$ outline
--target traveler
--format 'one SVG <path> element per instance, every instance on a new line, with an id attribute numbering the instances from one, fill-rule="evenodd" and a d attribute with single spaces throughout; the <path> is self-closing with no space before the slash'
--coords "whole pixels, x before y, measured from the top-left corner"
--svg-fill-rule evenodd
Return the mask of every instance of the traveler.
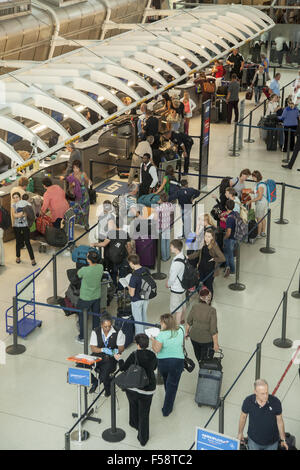
<path id="1" fill-rule="evenodd" d="M 230 75 L 231 79 L 233 75 L 236 75 L 236 79 L 237 78 L 241 79 L 244 66 L 244 59 L 242 55 L 239 52 L 237 48 L 234 48 L 232 52 L 227 58 L 226 64 L 227 63 L 231 68 Z"/>
<path id="2" fill-rule="evenodd" d="M 124 334 L 121 329 L 117 333 L 112 324 L 112 319 L 110 315 L 106 314 L 101 316 L 99 327 L 92 331 L 90 339 L 90 344 L 92 355 L 101 358 L 101 361 L 97 362 L 95 370 L 99 375 L 100 383 L 103 383 L 105 391 L 105 397 L 110 397 L 111 374 L 116 370 L 117 362 L 114 356 L 116 354 L 122 354 L 125 348 L 125 341 L 126 339 Z M 92 373 L 92 386 L 89 393 L 94 393 L 98 385 L 98 380 Z"/>
<path id="3" fill-rule="evenodd" d="M 28 178 L 24 177 L 20 177 L 19 181 L 18 182 L 18 186 L 13 187 L 10 192 L 11 198 L 12 198 L 14 193 L 16 193 L 16 192 L 20 194 L 20 199 L 25 194 L 27 186 L 29 182 Z"/>
<path id="4" fill-rule="evenodd" d="M 140 138 L 142 138 L 144 134 L 143 128 L 146 118 L 147 105 L 146 103 L 142 103 L 140 107 L 139 118 L 137 122 L 137 126 L 138 136 Z"/>
<path id="5" fill-rule="evenodd" d="M 201 252 L 200 259 L 198 267 L 199 275 L 199 280 L 204 283 L 204 284 L 211 293 L 211 296 L 213 296 L 213 286 L 214 278 L 218 273 L 217 266 L 222 263 L 225 262 L 225 258 L 215 239 L 215 232 L 211 229 L 206 229 L 204 235 L 204 243 Z"/>
<path id="6" fill-rule="evenodd" d="M 123 196 L 119 196 L 119 216 L 124 225 L 129 225 L 136 216 L 138 209 L 138 202 L 137 204 L 139 189 L 139 185 L 136 183 L 132 183 L 128 188 L 128 193 Z"/>
<path id="7" fill-rule="evenodd" d="M 151 155 L 147 153 L 142 156 L 142 163 L 140 166 L 140 179 L 141 183 L 139 189 L 139 196 L 145 195 L 153 192 L 158 182 L 157 170 L 155 166 L 151 163 L 150 158 L 151 160 Z"/>
<path id="8" fill-rule="evenodd" d="M 89 219 L 90 201 L 89 197 L 88 188 L 91 182 L 85 172 L 82 172 L 82 165 L 79 160 L 75 160 L 72 164 L 72 173 L 67 176 L 66 179 L 70 186 L 71 190 L 75 197 L 74 209 L 76 216 L 75 223 L 85 227 L 87 231 L 89 227 Z"/>
<path id="9" fill-rule="evenodd" d="M 36 263 L 32 247 L 30 241 L 30 230 L 29 230 L 27 218 L 24 212 L 24 207 L 27 205 L 31 205 L 26 201 L 21 199 L 20 193 L 14 192 L 12 198 L 11 215 L 12 225 L 14 229 L 16 241 L 16 262 L 17 264 L 21 263 L 20 252 L 22 246 L 25 243 L 31 262 L 32 266 L 36 266 Z"/>
<path id="10" fill-rule="evenodd" d="M 269 86 L 270 90 L 271 88 L 272 93 L 276 94 L 279 98 L 280 96 L 280 83 L 279 81 L 281 77 L 281 75 L 280 73 L 276 73 L 275 76 L 271 82 Z"/>
<path id="11" fill-rule="evenodd" d="M 82 310 L 86 309 L 91 312 L 100 314 L 101 284 L 103 272 L 103 265 L 99 264 L 100 256 L 96 251 L 90 251 L 87 256 L 88 266 L 83 267 L 78 270 L 77 275 L 81 280 L 80 294 L 76 309 Z M 77 342 L 83 344 L 84 340 L 83 321 L 83 314 L 79 312 L 79 335 L 77 338 Z M 99 326 L 99 317 L 92 315 L 93 330 Z"/>
<path id="12" fill-rule="evenodd" d="M 249 415 L 248 436 L 248 446 L 249 450 L 277 450 L 280 439 L 280 444 L 284 449 L 288 450 L 285 435 L 284 422 L 282 416 L 282 407 L 279 399 L 269 393 L 267 382 L 263 379 L 257 379 L 254 384 L 254 394 L 248 396 L 243 403 L 239 423 L 238 438 L 242 443 L 244 440 L 243 433 L 247 418 Z"/>
<path id="13" fill-rule="evenodd" d="M 180 206 L 182 214 L 183 232 L 182 238 L 188 237 L 191 231 L 192 215 L 192 203 L 195 198 L 199 197 L 200 191 L 188 186 L 188 180 L 181 180 L 181 188 L 179 188 L 177 195 L 178 202 Z"/>
<path id="14" fill-rule="evenodd" d="M 146 118 L 143 129 L 144 131 L 145 137 L 152 136 L 154 137 L 154 141 L 152 145 L 152 149 L 156 149 L 159 148 L 160 143 L 159 138 L 159 122 L 158 118 L 153 115 L 153 111 L 147 108 L 146 113 Z"/>
<path id="15" fill-rule="evenodd" d="M 151 337 L 153 351 L 157 353 L 158 363 L 158 369 L 164 381 L 165 397 L 162 412 L 163 416 L 165 417 L 169 416 L 173 409 L 177 391 L 181 375 L 184 369 L 184 360 L 183 345 L 185 332 L 183 327 L 177 325 L 174 317 L 170 314 L 163 314 L 160 318 L 161 331 L 155 339 Z"/>
<path id="16" fill-rule="evenodd" d="M 215 59 L 214 64 L 212 71 L 212 74 L 216 79 L 221 78 L 223 78 L 225 75 L 225 70 L 223 66 L 221 61 L 220 60 L 216 60 Z"/>
<path id="17" fill-rule="evenodd" d="M 132 274 L 130 278 L 129 285 L 128 289 L 131 300 L 131 308 L 133 317 L 136 322 L 143 322 L 147 323 L 147 311 L 149 303 L 149 300 L 146 300 L 141 297 L 142 277 L 143 273 L 148 272 L 147 268 L 141 266 L 140 262 L 140 258 L 137 254 L 133 254 L 128 257 L 128 261 L 129 265 L 132 270 Z M 144 333 L 145 327 L 144 325 L 136 323 L 135 326 L 135 334 Z"/>
<path id="18" fill-rule="evenodd" d="M 262 180 L 262 176 L 260 172 L 256 170 L 257 171 L 253 171 L 252 176 L 253 180 L 257 183 L 254 192 L 253 190 L 254 197 L 251 201 L 247 202 L 247 205 L 251 204 L 255 202 L 255 214 L 256 220 L 261 222 L 258 224 L 258 233 L 257 238 L 266 237 L 266 217 L 262 221 L 261 220 L 267 213 L 268 209 L 267 186 Z"/>
<path id="19" fill-rule="evenodd" d="M 292 169 L 298 155 L 300 148 L 300 128 L 298 125 L 298 128 L 295 134 L 296 134 L 297 139 L 295 144 L 292 156 L 288 164 L 286 165 L 282 165 L 283 169 L 284 168 Z"/>
<path id="20" fill-rule="evenodd" d="M 96 214 L 98 218 L 98 225 L 94 229 L 89 232 L 89 241 L 92 246 L 98 246 L 98 242 L 102 242 L 106 239 L 108 231 L 113 229 L 115 226 L 116 217 L 111 201 L 105 200 L 102 204 L 98 206 Z"/>
<path id="21" fill-rule="evenodd" d="M 266 80 L 268 81 L 270 79 L 269 76 L 269 61 L 265 54 L 261 54 L 261 64 L 264 68 L 264 72 L 266 73 Z"/>
<path id="22" fill-rule="evenodd" d="M 228 86 L 228 91 L 226 99 L 226 102 L 228 106 L 227 117 L 227 123 L 231 125 L 232 114 L 232 110 L 234 110 L 235 116 L 235 122 L 238 122 L 239 116 L 238 101 L 239 103 L 239 94 L 240 84 L 237 76 L 234 72 L 231 76 L 231 80 Z"/>
<path id="23" fill-rule="evenodd" d="M 74 143 L 71 143 L 66 145 L 66 150 L 70 153 L 70 157 L 68 161 L 66 172 L 66 176 L 70 175 L 72 173 L 73 169 L 73 163 L 76 161 L 80 161 L 81 165 L 82 163 L 82 157 L 81 152 L 80 150 L 76 148 Z"/>
<path id="24" fill-rule="evenodd" d="M 254 88 L 255 96 L 255 105 L 259 104 L 262 92 L 263 87 L 266 85 L 266 74 L 264 70 L 264 66 L 263 65 L 259 65 L 258 69 L 256 71 L 253 79 L 251 84 Z"/>
<path id="25" fill-rule="evenodd" d="M 156 387 L 156 380 L 154 372 L 157 367 L 157 359 L 155 354 L 151 351 L 147 349 L 149 345 L 149 339 L 147 335 L 143 334 L 139 334 L 135 336 L 135 341 L 137 346 L 137 350 L 131 353 L 124 363 L 119 354 L 114 356 L 118 362 L 120 371 L 127 371 L 129 367 L 137 362 L 145 371 L 149 381 L 145 387 L 141 388 L 131 388 L 125 390 L 129 404 L 129 425 L 137 430 L 138 434 L 137 438 L 142 446 L 146 445 L 149 439 L 149 419 L 151 403 Z"/>
<path id="26" fill-rule="evenodd" d="M 158 112 L 156 113 L 161 113 L 159 114 L 165 115 L 169 114 L 170 111 L 172 106 L 172 100 L 168 93 L 166 92 L 165 91 L 162 95 L 162 98 L 164 102 L 164 106 L 156 111 Z"/>
<path id="27" fill-rule="evenodd" d="M 107 231 L 106 237 L 103 242 L 95 243 L 94 247 L 104 248 L 104 259 L 106 268 L 110 273 L 114 284 L 118 289 L 118 277 L 122 278 L 128 274 L 129 268 L 127 258 L 131 253 L 131 247 L 129 234 L 120 227 L 120 220 L 116 218 L 116 221 L 111 220 L 110 225 L 111 229 Z"/>
<path id="28" fill-rule="evenodd" d="M 41 215 L 45 214 L 49 210 L 51 214 L 51 219 L 54 227 L 60 228 L 60 224 L 63 218 L 65 213 L 69 209 L 69 204 L 66 199 L 65 191 L 59 186 L 55 184 L 53 185 L 51 178 L 45 177 L 42 182 L 44 187 L 45 191 L 43 198 L 43 204 L 41 210 Z"/>
<path id="29" fill-rule="evenodd" d="M 293 151 L 295 143 L 295 132 L 298 126 L 300 114 L 298 108 L 296 108 L 293 102 L 289 100 L 287 107 L 283 111 L 282 115 L 277 118 L 281 121 L 283 121 L 284 129 L 284 145 L 282 151 L 287 153 L 288 145 L 288 139 L 289 129 L 291 129 L 290 134 L 290 150 Z"/>
<path id="30" fill-rule="evenodd" d="M 183 244 L 181 240 L 175 240 L 177 239 L 171 241 L 170 245 L 170 249 L 171 253 L 175 255 L 172 261 L 169 272 L 169 276 L 166 282 L 166 288 L 170 288 L 170 313 L 175 316 L 176 322 L 179 325 L 184 323 L 184 314 L 186 309 L 185 300 L 185 290 L 182 286 L 181 281 L 182 281 L 185 268 L 185 257 L 183 251 Z"/>
<path id="31" fill-rule="evenodd" d="M 175 110 L 179 117 L 179 121 L 178 132 L 185 132 L 184 124 L 185 112 L 184 103 L 180 100 L 176 98 L 173 98 L 172 100 L 172 104 L 171 109 Z"/>
<path id="32" fill-rule="evenodd" d="M 211 306 L 211 293 L 204 285 L 199 292 L 199 303 L 193 305 L 188 315 L 185 333 L 186 338 L 190 337 L 196 358 L 198 362 L 214 356 L 214 352 L 219 351 L 217 321 L 217 313 L 215 308 Z"/>
<path id="33" fill-rule="evenodd" d="M 183 103 L 184 107 L 184 132 L 189 135 L 189 129 L 190 119 L 192 118 L 193 112 L 196 108 L 197 107 L 195 103 L 190 97 L 190 96 L 189 92 L 185 91 L 183 97 L 180 101 Z"/>
<path id="34" fill-rule="evenodd" d="M 279 96 L 277 94 L 273 93 L 270 97 L 269 101 L 268 102 L 265 116 L 269 116 L 271 114 L 275 114 L 280 108 L 279 100 Z"/>
<path id="35" fill-rule="evenodd" d="M 236 220 L 235 216 L 233 212 L 235 202 L 229 199 L 226 203 L 227 216 L 226 221 L 226 229 L 224 237 L 224 253 L 226 261 L 226 265 L 225 270 L 224 277 L 228 277 L 230 273 L 231 274 L 235 274 L 234 251 L 236 243 L 234 236 L 235 234 Z"/>
<path id="36" fill-rule="evenodd" d="M 151 159 L 152 159 L 153 154 L 151 145 L 152 146 L 154 142 L 154 138 L 153 136 L 149 136 L 140 142 L 139 142 L 136 148 L 131 161 L 131 167 L 129 173 L 128 181 L 128 185 L 130 185 L 133 181 L 136 175 L 138 175 L 138 180 L 140 176 L 139 172 L 140 173 L 139 169 L 141 165 L 143 156 L 145 154 L 149 154 Z"/>
<path id="37" fill-rule="evenodd" d="M 159 194 L 163 191 L 168 195 L 169 195 L 170 187 L 170 180 L 173 179 L 173 180 L 176 179 L 175 176 L 174 167 L 171 165 L 166 166 L 165 175 L 163 178 L 162 184 L 160 186 L 154 194 Z"/>
<path id="38" fill-rule="evenodd" d="M 159 230 L 161 234 L 161 260 L 167 262 L 170 258 L 170 242 L 171 230 L 173 226 L 174 222 L 174 207 L 172 203 L 168 202 L 168 196 L 166 193 L 162 193 L 158 202 L 158 206 L 155 210 L 155 219 L 158 220 L 158 224 Z"/>
<path id="39" fill-rule="evenodd" d="M 251 171 L 248 169 L 243 169 L 240 173 L 239 177 L 233 178 L 230 181 L 230 186 L 234 189 L 238 196 L 240 200 L 242 196 L 242 190 L 245 189 L 245 182 L 250 175 L 251 177 Z"/>
<path id="40" fill-rule="evenodd" d="M 240 213 L 240 209 L 241 205 L 240 199 L 237 197 L 235 189 L 232 187 L 228 187 L 227 189 L 226 187 L 225 195 L 227 199 L 234 201 L 235 205 L 233 210 L 236 212 Z"/>

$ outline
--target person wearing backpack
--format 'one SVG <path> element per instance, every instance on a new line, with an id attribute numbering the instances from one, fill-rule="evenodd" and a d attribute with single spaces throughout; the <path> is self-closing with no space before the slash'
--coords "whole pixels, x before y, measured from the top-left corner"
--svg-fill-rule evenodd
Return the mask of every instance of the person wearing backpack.
<path id="1" fill-rule="evenodd" d="M 119 353 L 114 356 L 118 362 L 120 371 L 127 371 L 135 362 L 144 369 L 148 378 L 148 384 L 142 388 L 130 388 L 125 390 L 129 404 L 129 425 L 137 430 L 138 434 L 137 438 L 142 446 L 145 446 L 149 439 L 149 419 L 151 403 L 156 387 L 156 380 L 154 372 L 157 367 L 157 359 L 155 354 L 148 349 L 149 343 L 149 339 L 147 335 L 142 333 L 135 336 L 135 341 L 137 346 L 137 350 L 131 353 L 124 363 Z"/>
<path id="2" fill-rule="evenodd" d="M 166 288 L 170 288 L 170 313 L 175 314 L 176 322 L 179 325 L 184 323 L 184 316 L 186 308 L 185 304 L 181 305 L 186 299 L 185 294 L 185 290 L 182 286 L 181 282 L 183 278 L 185 267 L 185 257 L 183 251 L 183 244 L 181 240 L 172 240 L 170 245 L 170 249 L 171 253 L 175 255 L 172 261 L 169 273 L 168 281 L 167 279 L 166 284 Z"/>
<path id="3" fill-rule="evenodd" d="M 147 311 L 149 300 L 144 298 L 142 287 L 143 281 L 143 275 L 150 274 L 147 268 L 141 266 L 140 262 L 140 258 L 138 254 L 133 254 L 128 257 L 128 262 L 130 267 L 133 271 L 129 283 L 129 293 L 131 300 L 131 304 L 132 314 L 135 321 L 142 322 L 147 322 Z M 145 328 L 144 325 L 136 323 L 135 326 L 135 333 L 137 334 L 144 333 Z"/>
<path id="4" fill-rule="evenodd" d="M 218 272 L 215 268 L 220 264 L 224 262 L 225 258 L 217 243 L 215 239 L 215 232 L 211 229 L 207 229 L 204 234 L 204 244 L 201 253 L 200 259 L 198 267 L 199 275 L 199 279 L 207 288 L 213 297 L 213 286 L 214 278 Z"/>
<path id="5" fill-rule="evenodd" d="M 260 172 L 256 170 L 257 171 L 253 171 L 252 176 L 253 180 L 257 183 L 256 187 L 254 192 L 253 190 L 254 198 L 246 204 L 251 204 L 255 202 L 255 216 L 257 221 L 260 221 L 266 214 L 268 210 L 269 205 L 268 200 L 268 191 L 267 184 L 262 181 L 262 176 Z M 258 234 L 256 238 L 266 237 L 266 217 L 258 225 Z"/>
<path id="6" fill-rule="evenodd" d="M 24 207 L 29 204 L 27 201 L 21 199 L 20 193 L 15 192 L 12 197 L 12 204 L 11 211 L 12 225 L 14 229 L 16 240 L 16 262 L 18 265 L 21 261 L 20 256 L 21 252 L 21 248 L 24 242 L 28 251 L 31 261 L 32 266 L 36 266 L 36 263 L 32 247 L 30 241 L 30 230 L 29 230 L 27 218 L 24 211 Z"/>
<path id="7" fill-rule="evenodd" d="M 226 265 L 224 275 L 224 277 L 228 277 L 230 273 L 231 274 L 235 274 L 234 250 L 236 243 L 235 237 L 236 219 L 234 211 L 233 211 L 235 203 L 231 199 L 226 202 L 227 217 L 226 220 L 226 228 L 224 238 L 224 253 L 226 261 Z"/>

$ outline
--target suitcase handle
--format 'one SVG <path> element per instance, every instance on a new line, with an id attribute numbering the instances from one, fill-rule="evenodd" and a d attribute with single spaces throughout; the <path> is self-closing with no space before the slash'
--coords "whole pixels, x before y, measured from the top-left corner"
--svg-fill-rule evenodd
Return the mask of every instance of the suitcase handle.
<path id="1" fill-rule="evenodd" d="M 209 351 L 213 351 L 214 353 L 214 358 L 221 360 L 224 358 L 224 355 L 221 348 L 220 348 L 218 352 L 215 352 L 213 348 L 209 348 L 208 353 L 208 359 L 209 357 Z M 216 354 L 219 354 L 219 356 L 216 356 Z"/>

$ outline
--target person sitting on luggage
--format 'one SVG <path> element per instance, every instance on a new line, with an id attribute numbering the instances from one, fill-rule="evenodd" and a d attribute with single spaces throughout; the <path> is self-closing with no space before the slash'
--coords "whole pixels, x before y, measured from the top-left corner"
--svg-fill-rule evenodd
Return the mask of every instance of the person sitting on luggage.
<path id="1" fill-rule="evenodd" d="M 110 375 L 116 370 L 117 362 L 114 356 L 116 354 L 122 354 L 125 348 L 125 336 L 121 329 L 118 333 L 113 327 L 111 315 L 105 314 L 101 316 L 100 322 L 100 326 L 94 329 L 91 334 L 90 340 L 90 344 L 92 355 L 102 358 L 96 365 L 95 371 L 99 374 L 100 383 L 103 383 L 105 391 L 105 396 L 109 397 L 111 393 L 110 390 L 111 379 Z M 98 381 L 92 373 L 92 386 L 89 393 L 94 393 L 98 385 Z"/>
<path id="2" fill-rule="evenodd" d="M 137 430 L 138 434 L 137 438 L 142 446 L 145 446 L 149 439 L 149 419 L 151 403 L 156 387 L 156 380 L 154 372 L 157 367 L 157 359 L 155 354 L 148 349 L 149 343 L 149 337 L 145 334 L 142 333 L 135 336 L 135 342 L 137 346 L 137 350 L 131 353 L 124 363 L 119 354 L 117 354 L 113 357 L 118 361 L 120 371 L 127 371 L 131 365 L 135 364 L 135 360 L 145 371 L 149 382 L 145 387 L 137 389 L 129 389 L 125 390 L 129 404 L 129 425 Z"/>
<path id="3" fill-rule="evenodd" d="M 190 338 L 191 340 L 195 355 L 198 362 L 213 357 L 215 352 L 219 351 L 217 320 L 217 313 L 215 308 L 211 306 L 211 293 L 204 285 L 199 292 L 199 303 L 194 303 L 187 317 L 187 323 L 185 333 L 185 337 L 186 339 Z"/>
<path id="4" fill-rule="evenodd" d="M 64 190 L 60 186 L 55 184 L 53 185 L 51 178 L 45 177 L 42 181 L 45 192 L 43 198 L 43 204 L 41 210 L 42 217 L 49 209 L 51 215 L 51 219 L 54 227 L 59 228 L 65 213 L 69 208 L 69 204 L 66 199 L 66 195 Z"/>
<path id="5" fill-rule="evenodd" d="M 151 163 L 151 155 L 147 153 L 142 156 L 142 163 L 140 167 L 140 179 L 141 183 L 139 189 L 139 196 L 145 195 L 153 192 L 158 182 L 157 168 Z"/>
<path id="6" fill-rule="evenodd" d="M 90 251 L 87 256 L 88 267 L 87 265 L 79 269 L 77 273 L 78 278 L 82 280 L 81 283 L 79 300 L 76 307 L 80 310 L 86 309 L 91 312 L 100 314 L 101 284 L 103 272 L 103 265 L 99 264 L 100 256 L 96 251 Z M 79 335 L 76 340 L 79 343 L 83 344 L 84 340 L 83 321 L 83 314 L 79 312 Z M 96 328 L 99 324 L 99 317 L 92 314 L 92 320 L 93 328 Z"/>
<path id="7" fill-rule="evenodd" d="M 289 451 L 286 441 L 286 437 L 283 418 L 282 417 L 282 406 L 280 401 L 277 397 L 270 394 L 268 384 L 265 379 L 257 379 L 254 384 L 254 394 L 247 396 L 243 403 L 239 423 L 238 434 L 238 438 L 243 444 L 244 440 L 243 434 L 244 428 L 249 415 L 248 438 L 248 446 L 249 450 L 278 450 L 278 445 L 280 440 L 280 446 Z"/>

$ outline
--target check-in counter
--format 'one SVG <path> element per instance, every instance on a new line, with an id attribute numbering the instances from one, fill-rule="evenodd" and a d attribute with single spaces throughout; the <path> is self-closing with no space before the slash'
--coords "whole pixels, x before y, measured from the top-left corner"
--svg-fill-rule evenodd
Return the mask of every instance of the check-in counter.
<path id="1" fill-rule="evenodd" d="M 196 93 L 196 87 L 193 81 L 189 81 L 189 82 L 179 85 L 177 85 L 174 89 L 180 92 L 180 99 L 182 98 L 185 91 L 188 91 L 190 95 L 190 98 L 195 102 L 196 106 L 197 106 L 193 112 L 193 116 L 195 116 L 201 114 L 201 103 L 202 105 L 201 98 L 201 94 Z"/>

